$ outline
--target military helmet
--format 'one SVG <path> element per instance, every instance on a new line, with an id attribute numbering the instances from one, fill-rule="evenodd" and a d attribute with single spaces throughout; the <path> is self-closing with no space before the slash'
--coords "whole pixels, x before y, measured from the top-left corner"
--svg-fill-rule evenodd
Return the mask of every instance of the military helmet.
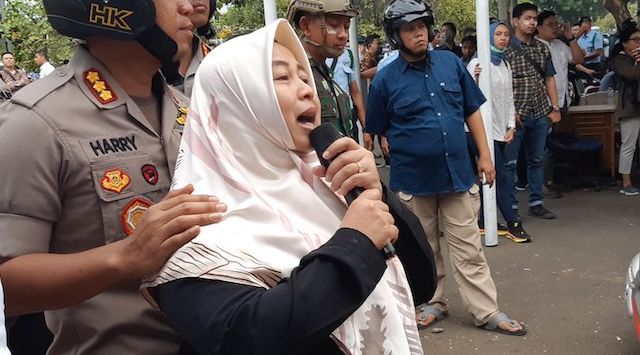
<path id="1" fill-rule="evenodd" d="M 357 8 L 353 5 L 352 0 L 291 0 L 287 13 L 287 20 L 297 26 L 300 17 L 304 14 L 315 15 L 330 14 L 341 15 L 349 17 L 355 17 L 357 14 Z"/>
<path id="2" fill-rule="evenodd" d="M 421 19 L 425 22 L 428 28 L 429 40 L 433 39 L 435 35 L 433 31 L 434 23 L 434 18 L 433 13 L 429 5 L 420 0 L 393 0 L 387 7 L 384 12 L 383 27 L 389 42 L 394 48 L 401 48 L 403 45 L 398 33 L 400 27 L 413 21 Z"/>
<path id="3" fill-rule="evenodd" d="M 156 25 L 156 12 L 153 0 L 42 0 L 47 17 L 53 28 L 61 34 L 67 36 L 80 39 L 85 39 L 95 36 L 107 37 L 122 40 L 136 40 L 153 55 L 162 62 L 163 72 L 169 82 L 176 82 L 181 77 L 178 73 L 178 65 L 173 60 L 178 48 L 174 40 Z"/>

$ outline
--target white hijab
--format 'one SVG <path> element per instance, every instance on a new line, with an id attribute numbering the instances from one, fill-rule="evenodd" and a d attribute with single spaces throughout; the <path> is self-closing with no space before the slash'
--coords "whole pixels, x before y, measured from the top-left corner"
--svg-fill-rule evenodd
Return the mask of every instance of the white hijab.
<path id="1" fill-rule="evenodd" d="M 230 282 L 270 289 L 291 273 L 303 257 L 328 241 L 338 229 L 346 210 L 345 202 L 329 189 L 324 181 L 311 174 L 311 166 L 317 164 L 317 157 L 311 153 L 302 157 L 293 152 L 294 144 L 278 104 L 272 77 L 272 54 L 275 41 L 287 47 L 304 67 L 311 81 L 313 77 L 304 48 L 286 20 L 279 20 L 253 33 L 233 39 L 217 48 L 205 58 L 196 75 L 190 110 L 181 145 L 172 187 L 176 188 L 191 183 L 195 186 L 195 193 L 216 195 L 229 206 L 222 222 L 203 227 L 199 236 L 175 253 L 156 276 L 142 286 L 151 287 L 180 278 L 193 277 Z M 359 309 L 331 334 L 339 346 L 346 354 L 422 354 L 420 339 L 415 323 L 411 293 L 400 260 L 393 258 L 387 262 L 387 269 L 373 292 Z"/>

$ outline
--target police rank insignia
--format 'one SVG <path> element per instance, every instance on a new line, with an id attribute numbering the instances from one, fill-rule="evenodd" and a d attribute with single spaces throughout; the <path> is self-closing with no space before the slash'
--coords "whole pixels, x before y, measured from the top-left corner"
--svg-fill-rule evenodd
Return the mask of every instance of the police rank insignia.
<path id="1" fill-rule="evenodd" d="M 117 100 L 118 97 L 109 84 L 96 69 L 93 68 L 88 70 L 84 73 L 84 81 L 87 86 L 89 90 L 99 102 L 103 104 L 107 104 Z"/>
<path id="2" fill-rule="evenodd" d="M 209 53 L 211 50 L 209 46 L 205 43 L 202 41 L 200 44 L 203 56 L 204 57 L 206 57 Z"/>
<path id="3" fill-rule="evenodd" d="M 179 108 L 178 109 L 178 113 L 176 121 L 177 124 L 181 126 L 184 126 L 186 122 L 187 118 L 188 111 L 188 107 L 181 107 Z"/>
<path id="4" fill-rule="evenodd" d="M 153 203 L 145 199 L 140 197 L 136 197 L 127 204 L 123 210 L 122 217 L 121 217 L 123 228 L 127 236 L 131 235 L 144 214 Z"/>
<path id="5" fill-rule="evenodd" d="M 118 169 L 113 169 L 115 170 L 106 171 L 101 181 L 101 185 L 103 189 L 115 192 L 120 193 L 129 185 L 130 181 L 130 176 L 123 171 Z"/>
<path id="6" fill-rule="evenodd" d="M 155 166 L 151 164 L 146 164 L 141 167 L 141 171 L 142 175 L 146 182 L 152 185 L 156 185 L 159 177 L 158 172 Z"/>

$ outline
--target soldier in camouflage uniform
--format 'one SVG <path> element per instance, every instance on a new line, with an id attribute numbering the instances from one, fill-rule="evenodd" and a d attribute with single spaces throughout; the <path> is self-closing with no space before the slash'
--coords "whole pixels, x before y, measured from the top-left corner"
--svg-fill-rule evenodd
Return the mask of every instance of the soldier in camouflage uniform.
<path id="1" fill-rule="evenodd" d="M 292 0 L 288 9 L 287 18 L 297 30 L 309 57 L 319 98 L 321 102 L 322 122 L 333 122 L 340 132 L 347 136 L 353 137 L 353 121 L 349 95 L 342 90 L 331 78 L 329 68 L 325 65 L 326 58 L 338 58 L 345 51 L 349 33 L 350 19 L 356 15 L 357 11 L 350 0 Z"/>

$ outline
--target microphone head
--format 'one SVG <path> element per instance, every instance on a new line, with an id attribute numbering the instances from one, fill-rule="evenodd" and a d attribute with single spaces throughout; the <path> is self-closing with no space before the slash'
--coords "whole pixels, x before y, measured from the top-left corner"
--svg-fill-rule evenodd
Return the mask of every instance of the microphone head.
<path id="1" fill-rule="evenodd" d="M 325 122 L 312 130 L 309 136 L 311 144 L 315 150 L 321 163 L 324 167 L 328 167 L 330 161 L 326 161 L 322 156 L 324 152 L 332 143 L 341 138 L 344 137 L 337 129 L 334 124 L 329 122 Z"/>

